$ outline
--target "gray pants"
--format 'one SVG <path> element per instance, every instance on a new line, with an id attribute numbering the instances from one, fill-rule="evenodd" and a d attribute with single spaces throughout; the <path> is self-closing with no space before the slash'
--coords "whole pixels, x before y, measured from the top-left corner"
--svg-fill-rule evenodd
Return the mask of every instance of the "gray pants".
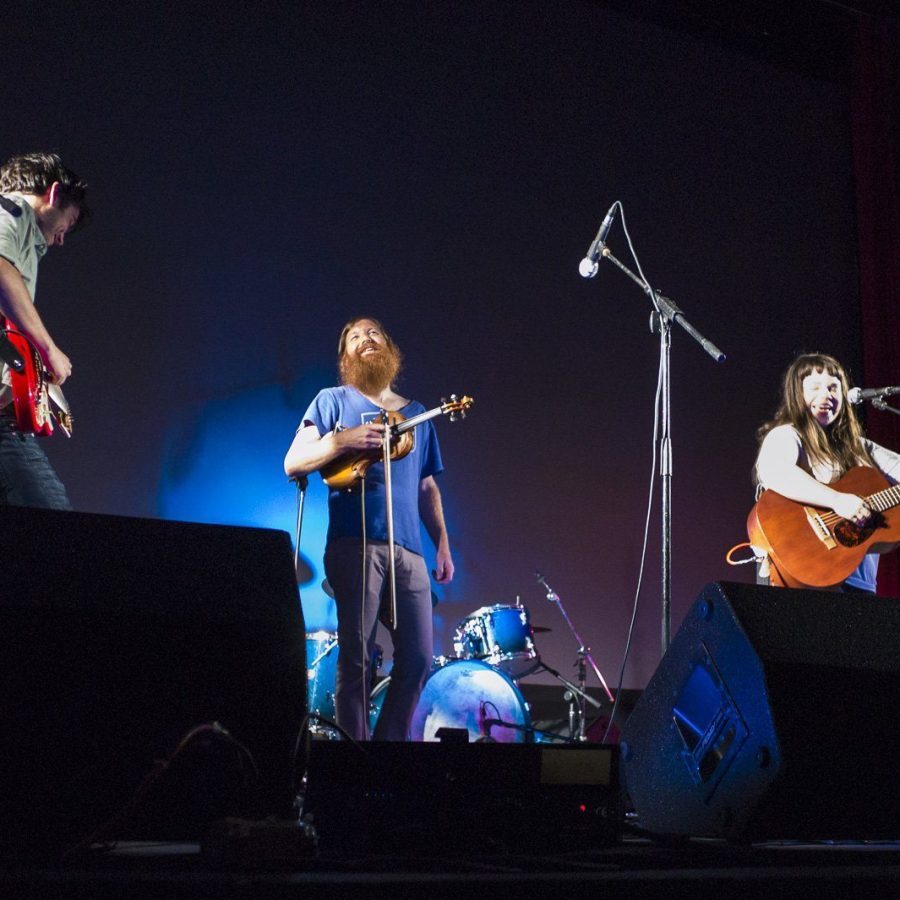
<path id="1" fill-rule="evenodd" d="M 334 591 L 337 609 L 339 649 L 336 684 L 336 716 L 338 724 L 357 740 L 368 740 L 368 691 L 377 624 L 382 601 L 388 603 L 388 551 L 385 542 L 370 541 L 366 548 L 365 571 L 365 598 L 363 594 L 362 542 L 354 538 L 339 538 L 328 543 L 325 556 L 326 575 Z M 433 648 L 431 589 L 425 561 L 421 556 L 395 545 L 395 560 L 397 596 L 397 626 L 391 632 L 394 647 L 391 680 L 373 736 L 375 740 L 407 740 L 413 712 L 423 685 L 431 669 Z"/>

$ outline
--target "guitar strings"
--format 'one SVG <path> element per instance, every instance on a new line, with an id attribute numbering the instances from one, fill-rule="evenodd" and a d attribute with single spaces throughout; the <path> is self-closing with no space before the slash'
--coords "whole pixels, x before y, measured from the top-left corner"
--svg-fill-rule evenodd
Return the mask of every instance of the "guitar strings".
<path id="1" fill-rule="evenodd" d="M 864 504 L 874 511 L 880 512 L 890 508 L 900 502 L 900 485 L 896 485 L 866 497 L 862 497 Z M 821 516 L 821 521 L 825 524 L 830 526 L 840 521 L 851 521 L 845 519 L 834 512 L 826 513 Z"/>

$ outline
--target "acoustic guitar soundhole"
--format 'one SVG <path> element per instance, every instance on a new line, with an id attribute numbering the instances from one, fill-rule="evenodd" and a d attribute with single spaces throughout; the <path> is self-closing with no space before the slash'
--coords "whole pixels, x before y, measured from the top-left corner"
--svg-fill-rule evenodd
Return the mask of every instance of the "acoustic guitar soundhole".
<path id="1" fill-rule="evenodd" d="M 878 513 L 874 513 L 865 527 L 859 527 L 847 520 L 843 520 L 834 528 L 834 536 L 843 547 L 856 547 L 868 540 L 877 528 L 884 526 L 883 517 Z"/>

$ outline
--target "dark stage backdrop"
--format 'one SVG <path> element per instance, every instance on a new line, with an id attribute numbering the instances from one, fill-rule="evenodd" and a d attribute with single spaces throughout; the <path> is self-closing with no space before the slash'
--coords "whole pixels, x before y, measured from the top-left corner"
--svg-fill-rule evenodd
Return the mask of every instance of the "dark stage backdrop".
<path id="1" fill-rule="evenodd" d="M 593 2 L 517 3 L 189 4 L 15 3 L 4 11 L 1 154 L 54 147 L 90 181 L 95 221 L 42 263 L 38 304 L 75 370 L 66 390 L 77 414 L 74 439 L 53 438 L 48 449 L 80 510 L 293 528 L 293 494 L 280 469 L 296 423 L 315 391 L 334 382 L 334 349 L 340 326 L 354 313 L 383 318 L 408 357 L 402 389 L 430 407 L 451 391 L 471 393 L 477 404 L 465 423 L 438 425 L 447 470 L 440 480 L 458 568 L 458 580 L 440 593 L 436 653 L 448 653 L 454 624 L 479 606 L 521 600 L 530 608 L 546 661 L 571 677 L 576 645 L 534 581 L 534 569 L 544 571 L 612 682 L 621 660 L 638 572 L 650 472 L 657 341 L 647 330 L 649 303 L 637 288 L 607 262 L 592 282 L 578 277 L 577 265 L 611 202 L 620 199 L 645 271 L 729 357 L 717 366 L 680 330 L 673 346 L 674 529 L 673 633 L 704 582 L 752 575 L 725 567 L 724 552 L 745 536 L 756 428 L 773 410 L 783 367 L 799 349 L 830 350 L 858 371 L 861 358 L 847 86 L 703 37 L 662 27 Z M 658 502 L 626 687 L 643 687 L 660 658 Z M 316 478 L 311 491 L 302 550 L 316 574 L 301 585 L 308 626 L 328 626 L 332 616 L 320 588 L 325 492 Z M 631 261 L 618 223 L 608 241 L 620 259 Z"/>

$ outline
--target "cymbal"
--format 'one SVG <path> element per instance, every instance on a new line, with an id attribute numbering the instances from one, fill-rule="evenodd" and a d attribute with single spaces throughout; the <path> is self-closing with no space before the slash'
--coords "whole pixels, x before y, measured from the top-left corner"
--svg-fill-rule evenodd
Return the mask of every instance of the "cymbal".
<path id="1" fill-rule="evenodd" d="M 296 572 L 296 578 L 298 585 L 302 585 L 309 581 L 313 576 L 313 571 L 311 567 L 304 557 L 301 554 L 298 560 Z"/>
<path id="2" fill-rule="evenodd" d="M 543 633 L 548 633 L 552 631 L 552 628 L 548 627 L 540 626 L 532 626 L 532 630 L 534 634 Z"/>

